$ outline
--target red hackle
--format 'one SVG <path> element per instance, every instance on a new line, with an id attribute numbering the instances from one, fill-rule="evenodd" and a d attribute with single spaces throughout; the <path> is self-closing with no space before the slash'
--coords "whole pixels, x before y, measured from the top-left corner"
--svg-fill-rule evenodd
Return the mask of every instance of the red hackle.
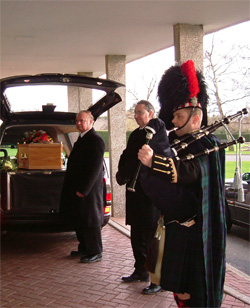
<path id="1" fill-rule="evenodd" d="M 180 68 L 181 68 L 182 73 L 186 76 L 188 81 L 190 94 L 189 99 L 197 96 L 200 91 L 199 89 L 199 85 L 195 67 L 194 63 L 192 60 L 188 60 L 182 64 Z"/>

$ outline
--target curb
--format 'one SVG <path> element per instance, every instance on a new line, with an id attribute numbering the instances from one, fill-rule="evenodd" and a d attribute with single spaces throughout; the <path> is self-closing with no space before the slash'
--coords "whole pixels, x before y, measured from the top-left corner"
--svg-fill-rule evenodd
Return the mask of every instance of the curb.
<path id="1" fill-rule="evenodd" d="M 130 238 L 130 231 L 126 228 L 122 226 L 118 223 L 111 219 L 110 218 L 108 224 L 112 226 L 114 228 L 119 231 L 123 234 L 129 238 Z"/>
<path id="2" fill-rule="evenodd" d="M 224 292 L 230 295 L 247 304 L 250 305 L 250 297 L 230 287 L 225 285 L 224 288 Z M 231 265 L 227 263 L 226 264 L 226 268 L 231 270 L 233 272 L 242 278 L 248 281 L 250 285 L 250 276 L 242 272 Z"/>
<path id="3" fill-rule="evenodd" d="M 225 293 L 237 299 L 246 304 L 250 305 L 250 297 L 247 296 L 241 293 L 240 292 L 233 289 L 232 288 L 225 285 L 224 288 L 224 293 Z"/>
<path id="4" fill-rule="evenodd" d="M 230 295 L 243 302 L 250 305 L 250 297 L 245 295 L 234 289 L 230 287 L 225 285 L 224 288 L 224 292 L 229 295 Z M 111 219 L 110 218 L 108 224 L 129 238 L 130 238 L 130 231 L 126 228 L 122 226 L 118 223 L 114 221 Z M 231 264 L 226 263 L 226 267 L 241 277 L 249 281 L 250 284 L 250 276 L 242 272 L 230 265 Z"/>

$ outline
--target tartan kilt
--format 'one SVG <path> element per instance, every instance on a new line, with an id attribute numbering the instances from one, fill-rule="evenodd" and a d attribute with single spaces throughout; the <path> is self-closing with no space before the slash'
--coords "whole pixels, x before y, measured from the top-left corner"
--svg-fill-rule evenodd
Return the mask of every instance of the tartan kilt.
<path id="1" fill-rule="evenodd" d="M 165 290 L 171 291 L 177 293 L 183 293 L 187 292 L 195 297 L 198 291 L 202 299 L 199 299 L 199 302 L 203 302 L 204 298 L 206 298 L 205 280 L 203 255 L 202 240 L 199 236 L 198 226 L 197 223 L 189 228 L 174 222 L 166 225 L 166 236 L 164 254 L 162 263 L 161 278 L 161 287 Z"/>

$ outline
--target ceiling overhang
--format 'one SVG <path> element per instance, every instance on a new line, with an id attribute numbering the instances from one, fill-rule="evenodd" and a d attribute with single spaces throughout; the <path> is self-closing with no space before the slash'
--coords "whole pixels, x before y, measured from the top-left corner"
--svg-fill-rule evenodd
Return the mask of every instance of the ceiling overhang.
<path id="1" fill-rule="evenodd" d="M 134 1 L 59 1 L 61 0 L 41 1 L 35 0 L 31 1 L 1 1 L 1 78 L 13 75 L 48 73 L 64 73 L 93 72 L 95 77 L 105 73 L 105 55 L 126 55 L 127 63 L 172 46 L 173 46 L 173 25 L 178 23 L 197 24 L 203 24 L 205 34 L 207 34 L 249 20 L 249 1 L 236 0 L 210 1 L 144 1 L 140 0 Z"/>

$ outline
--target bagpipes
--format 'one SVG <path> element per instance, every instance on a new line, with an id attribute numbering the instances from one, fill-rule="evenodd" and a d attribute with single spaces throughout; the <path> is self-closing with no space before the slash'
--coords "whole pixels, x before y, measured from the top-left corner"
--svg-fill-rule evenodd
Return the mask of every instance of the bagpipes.
<path id="1" fill-rule="evenodd" d="M 142 163 L 140 161 L 137 166 L 137 168 L 132 180 L 131 184 L 130 185 L 127 189 L 132 192 L 135 192 L 135 187 L 137 180 L 141 167 Z M 156 133 L 155 129 L 149 126 L 147 126 L 143 128 L 146 132 L 146 143 L 144 144 L 149 144 L 149 141 L 154 137 L 152 136 Z"/>
<path id="2" fill-rule="evenodd" d="M 160 119 L 158 118 L 154 118 L 156 119 L 151 119 L 147 126 L 143 127 L 146 132 L 146 140 L 145 144 L 149 144 L 150 140 L 151 141 L 150 146 L 154 145 L 153 148 L 155 152 L 168 156 L 172 156 L 171 151 L 169 144 L 169 140 L 166 131 L 165 123 Z M 141 169 L 142 163 L 139 161 L 135 172 L 131 182 L 127 189 L 132 192 L 135 192 L 135 187 L 139 173 Z"/>
<path id="3" fill-rule="evenodd" d="M 174 153 L 176 158 L 182 160 L 182 161 L 192 159 L 203 155 L 207 155 L 211 152 L 226 148 L 234 144 L 241 144 L 245 142 L 245 138 L 241 136 L 236 140 L 233 136 L 229 130 L 227 126 L 229 124 L 233 121 L 241 118 L 249 112 L 247 108 L 245 108 L 235 114 L 226 117 L 220 121 L 216 121 L 210 125 L 207 126 L 194 133 L 179 139 L 175 139 L 170 145 L 171 148 Z M 195 155 L 189 154 L 180 158 L 178 157 L 178 153 L 182 150 L 187 148 L 194 142 L 212 133 L 217 130 L 220 126 L 223 126 L 229 134 L 232 139 L 232 142 L 223 143 L 213 148 L 206 149 L 202 152 Z"/>
<path id="4" fill-rule="evenodd" d="M 210 125 L 206 126 L 202 128 L 198 131 L 187 135 L 182 138 L 173 140 L 173 143 L 169 144 L 168 135 L 172 132 L 178 130 L 178 126 L 167 132 L 163 121 L 159 119 L 152 119 L 144 129 L 145 129 L 147 133 L 146 138 L 146 144 L 149 144 L 150 140 L 153 139 L 152 141 L 154 145 L 152 147 L 155 153 L 162 154 L 176 159 L 177 160 L 185 161 L 199 157 L 204 155 L 208 155 L 212 152 L 221 150 L 226 148 L 232 145 L 236 144 L 236 154 L 238 154 L 238 144 L 241 144 L 245 142 L 245 138 L 241 136 L 237 139 L 235 139 L 229 130 L 227 125 L 233 121 L 239 119 L 239 123 L 241 123 L 242 118 L 250 112 L 245 108 L 235 114 L 226 117 L 220 121 L 216 121 Z M 190 154 L 179 157 L 179 152 L 184 149 L 188 149 L 189 146 L 196 141 L 201 139 L 207 136 L 217 130 L 220 126 L 223 126 L 231 137 L 232 141 L 219 144 L 220 145 L 209 148 L 205 148 L 202 152 L 195 154 Z M 129 187 L 128 186 L 128 190 L 134 192 L 135 190 L 135 186 L 141 167 L 141 162 L 139 162 L 137 169 Z M 236 159 L 236 171 L 238 168 L 238 159 Z M 239 184 L 237 188 L 241 189 L 242 184 Z"/>

